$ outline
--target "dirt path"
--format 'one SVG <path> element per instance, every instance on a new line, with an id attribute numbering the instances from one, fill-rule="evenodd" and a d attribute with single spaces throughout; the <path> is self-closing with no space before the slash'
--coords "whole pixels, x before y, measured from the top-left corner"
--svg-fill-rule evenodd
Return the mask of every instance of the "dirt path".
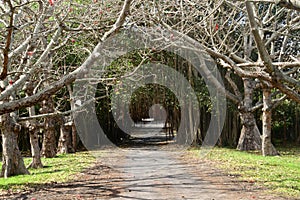
<path id="1" fill-rule="evenodd" d="M 235 182 L 230 178 L 214 168 L 210 164 L 203 161 L 190 159 L 186 161 L 185 151 L 178 151 L 170 149 L 166 150 L 159 147 L 153 147 L 147 148 L 134 148 L 122 150 L 123 153 L 107 152 L 110 157 L 104 163 L 114 169 L 118 169 L 122 175 L 123 180 L 120 183 L 121 190 L 109 199 L 116 200 L 116 199 L 163 200 L 191 199 L 200 200 L 222 200 L 229 199 L 236 200 L 241 199 L 245 200 L 256 199 L 274 199 L 274 197 L 270 197 L 263 195 L 262 189 L 248 183 Z M 113 161 L 118 160 L 118 162 Z"/>
<path id="2" fill-rule="evenodd" d="M 46 200 L 60 199 L 67 200 L 75 199 L 96 200 L 115 200 L 119 199 L 136 200 L 179 200 L 184 199 L 207 200 L 242 200 L 265 199 L 263 200 L 284 199 L 277 197 L 264 195 L 263 189 L 257 187 L 253 184 L 240 182 L 233 178 L 226 175 L 220 171 L 214 168 L 212 163 L 187 156 L 187 152 L 183 150 L 179 150 L 171 145 L 144 145 L 134 147 L 118 149 L 116 148 L 104 150 L 104 156 L 92 167 L 79 174 L 74 181 L 62 184 L 53 184 L 38 186 L 36 190 L 29 191 L 15 195 L 0 197 L 3 199 L 13 199 Z M 146 142 L 141 139 L 138 141 Z"/>
<path id="3" fill-rule="evenodd" d="M 225 200 L 276 199 L 280 199 L 277 197 L 269 197 L 262 195 L 263 191 L 248 183 L 243 183 L 236 181 L 215 169 L 208 163 L 198 160 L 192 159 L 186 160 L 185 151 L 166 150 L 157 146 L 152 147 L 117 149 L 106 150 L 106 155 L 91 168 L 78 175 L 77 179 L 73 182 L 61 184 L 51 184 L 41 187 L 36 191 L 29 191 L 21 194 L 3 197 L 1 199 L 27 199 L 32 200 L 73 199 L 104 200 L 108 199 L 113 200 L 119 199 L 158 200 L 175 200 L 184 199 L 207 200 Z"/>

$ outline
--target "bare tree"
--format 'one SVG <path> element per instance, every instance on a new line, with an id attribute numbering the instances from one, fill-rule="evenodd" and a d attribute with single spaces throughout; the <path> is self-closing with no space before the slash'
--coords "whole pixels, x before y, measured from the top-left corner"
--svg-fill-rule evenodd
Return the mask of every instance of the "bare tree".
<path id="1" fill-rule="evenodd" d="M 81 53 L 83 61 L 89 54 L 99 41 L 108 37 L 121 27 L 126 17 L 129 13 L 129 6 L 132 1 L 126 0 L 123 5 L 116 1 L 106 2 L 80 4 L 70 1 L 57 1 L 50 3 L 47 1 L 17 1 L 9 0 L 0 5 L 0 27 L 5 27 L 6 29 L 0 32 L 0 41 L 4 41 L 0 46 L 3 51 L 0 57 L 1 63 L 1 71 L 0 78 L 2 81 L 0 99 L 1 103 L 0 107 L 1 119 L 1 130 L 3 141 L 3 162 L 2 175 L 6 177 L 17 174 L 28 173 L 24 165 L 19 151 L 17 147 L 18 119 L 18 114 L 13 112 L 22 107 L 29 107 L 34 105 L 43 101 L 43 108 L 40 112 L 44 113 L 44 117 L 52 116 L 55 111 L 54 105 L 48 102 L 53 101 L 52 96 L 64 86 L 73 82 L 79 74 L 83 75 L 95 58 L 91 57 L 80 67 L 69 70 L 62 73 L 67 56 L 61 56 L 63 51 L 75 49 L 80 52 L 87 52 L 86 54 Z M 31 82 L 36 83 L 34 91 L 26 96 L 22 95 L 23 85 Z M 44 123 L 45 126 L 44 131 L 52 130 L 54 122 L 47 118 Z M 78 46 L 74 45 L 83 33 L 81 37 L 83 42 L 79 42 Z M 118 16 L 118 12 L 122 9 L 121 13 Z M 118 18 L 115 22 L 111 19 Z"/>
<path id="2" fill-rule="evenodd" d="M 261 140 L 259 131 L 255 121 L 254 111 L 263 107 L 263 102 L 253 102 L 253 94 L 254 90 L 261 90 L 262 83 L 266 83 L 270 87 L 271 91 L 277 93 L 275 88 L 297 102 L 300 102 L 299 89 L 299 44 L 298 40 L 299 34 L 299 12 L 295 11 L 297 9 L 298 1 L 256 1 L 246 3 L 238 1 L 231 1 L 225 0 L 205 2 L 191 1 L 182 1 L 171 2 L 156 2 L 152 1 L 148 2 L 136 1 L 133 7 L 132 16 L 137 25 L 148 25 L 159 24 L 167 28 L 171 28 L 191 37 L 202 44 L 207 52 L 218 61 L 220 65 L 228 71 L 225 77 L 229 87 L 226 92 L 226 96 L 236 104 L 239 110 L 241 120 L 243 125 L 238 146 L 239 150 L 261 149 Z M 232 76 L 233 73 L 242 78 L 244 88 L 239 85 Z M 295 10 L 285 9 L 294 5 Z M 264 124 L 263 128 L 270 127 L 270 124 Z M 270 120 L 264 120 L 263 123 L 270 123 Z M 262 132 L 270 134 L 270 130 Z M 272 100 L 278 102 L 281 98 Z M 270 139 L 264 141 L 270 141 Z"/>

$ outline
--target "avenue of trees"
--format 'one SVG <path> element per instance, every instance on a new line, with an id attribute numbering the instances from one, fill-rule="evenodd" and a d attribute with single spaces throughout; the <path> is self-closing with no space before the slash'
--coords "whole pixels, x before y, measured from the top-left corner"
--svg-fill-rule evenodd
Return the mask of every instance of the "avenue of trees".
<path id="1" fill-rule="evenodd" d="M 73 95 L 73 84 L 78 76 L 83 77 L 95 61 L 94 51 L 105 40 L 125 27 L 158 27 L 174 31 L 175 35 L 166 36 L 171 43 L 177 36 L 190 38 L 202 45 L 193 51 L 204 51 L 214 59 L 225 83 L 225 94 L 227 98 L 227 116 L 222 134 L 219 140 L 219 145 L 229 145 L 241 150 L 261 150 L 264 156 L 278 155 L 274 141 L 285 143 L 289 141 L 300 143 L 300 35 L 300 0 L 255 0 L 249 1 L 227 0 L 205 1 L 187 0 L 165 1 L 119 0 L 78 0 L 74 1 L 48 0 L 5 0 L 0 3 L 0 127 L 2 138 L 2 167 L 1 176 L 6 178 L 18 174 L 28 174 L 28 167 L 38 168 L 43 166 L 40 157 L 55 157 L 57 153 L 74 153 L 80 143 L 72 117 L 73 112 L 83 112 L 75 109 Z M 182 58 L 166 51 L 153 49 L 144 49 L 122 57 L 115 62 L 98 82 L 97 101 L 97 113 L 98 119 L 108 137 L 115 142 L 120 142 L 128 136 L 118 128 L 112 115 L 111 100 L 114 85 L 120 84 L 124 75 L 134 77 L 136 68 L 143 63 L 159 62 L 172 67 L 185 76 L 196 92 L 200 107 L 200 126 L 195 130 L 188 126 L 187 132 L 195 131 L 196 138 L 193 144 L 201 144 L 210 120 L 211 103 L 205 84 L 198 73 L 194 71 L 192 66 Z M 181 120 L 188 124 L 195 116 L 189 115 L 191 108 L 179 108 L 177 99 L 168 88 L 153 84 L 139 90 L 133 95 L 130 110 L 133 120 L 138 121 L 149 116 L 147 112 L 152 105 L 161 103 L 165 108 L 172 131 L 176 131 Z M 31 165 L 25 167 L 20 149 L 26 149 L 27 142 L 33 159 Z M 216 86 L 220 84 L 216 77 L 210 77 Z M 180 113 L 181 109 L 185 110 L 187 118 L 182 118 Z M 119 91 L 120 99 L 123 91 Z"/>

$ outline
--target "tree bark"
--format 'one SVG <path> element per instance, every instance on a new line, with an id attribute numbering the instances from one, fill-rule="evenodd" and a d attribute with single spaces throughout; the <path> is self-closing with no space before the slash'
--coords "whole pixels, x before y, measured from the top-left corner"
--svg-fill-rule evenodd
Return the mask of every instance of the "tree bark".
<path id="1" fill-rule="evenodd" d="M 237 147 L 237 149 L 242 151 L 257 150 L 261 150 L 262 147 L 261 138 L 260 132 L 257 126 L 255 118 L 253 113 L 251 112 L 242 112 L 244 113 L 240 113 L 240 115 L 242 126 L 241 133 Z"/>
<path id="2" fill-rule="evenodd" d="M 27 168 L 33 168 L 37 169 L 38 168 L 42 168 L 43 166 L 41 159 L 40 153 L 40 149 L 38 141 L 38 134 L 39 130 L 37 126 L 37 120 L 35 119 L 28 121 L 28 123 L 26 123 L 26 125 L 29 130 L 30 143 L 31 147 L 31 151 L 32 161 Z M 34 84 L 29 82 L 25 85 L 25 86 L 26 95 L 28 96 L 33 95 L 34 88 Z M 28 110 L 30 118 L 31 117 L 36 115 L 35 109 L 35 106 L 31 106 Z"/>
<path id="3" fill-rule="evenodd" d="M 266 86 L 266 87 L 263 88 L 263 105 L 264 103 L 263 110 L 263 114 L 262 119 L 263 127 L 262 146 L 262 152 L 263 156 L 273 156 L 278 155 L 278 153 L 274 147 L 271 141 L 271 127 L 272 117 L 272 113 L 271 106 L 272 108 L 271 92 L 270 88 Z"/>
<path id="4" fill-rule="evenodd" d="M 237 149 L 246 151 L 251 150 L 261 150 L 261 138 L 259 130 L 257 126 L 255 118 L 252 110 L 251 109 L 253 105 L 253 99 L 254 81 L 248 78 L 244 78 L 243 80 L 244 86 L 244 99 L 240 106 L 239 107 L 240 116 L 242 125 L 241 133 L 238 144 Z"/>
<path id="5" fill-rule="evenodd" d="M 38 168 L 42 168 L 43 166 L 41 159 L 40 153 L 40 149 L 38 141 L 38 133 L 39 131 L 36 126 L 33 125 L 29 125 L 29 131 L 30 139 L 31 149 L 32 161 L 29 165 L 28 168 L 33 168 L 37 169 Z"/>
<path id="6" fill-rule="evenodd" d="M 62 124 L 60 130 L 60 136 L 58 144 L 58 153 L 62 154 L 66 154 L 69 153 L 68 148 L 68 142 L 70 138 L 69 137 L 69 132 L 67 128 L 64 124 Z"/>
<path id="7" fill-rule="evenodd" d="M 46 117 L 44 123 L 44 130 L 42 148 L 41 153 L 42 157 L 48 158 L 52 158 L 56 156 L 56 147 L 55 128 L 55 119 L 51 117 Z M 52 113 L 54 112 L 53 105 L 53 99 L 43 100 L 43 106 L 41 110 L 42 113 Z"/>
<path id="8" fill-rule="evenodd" d="M 74 152 L 72 145 L 71 139 L 71 135 L 70 135 L 72 128 L 72 122 L 65 122 L 68 120 L 62 120 L 62 121 L 67 123 L 62 123 L 60 129 L 60 137 L 58 143 L 58 148 L 57 152 L 61 154 L 65 154 Z"/>
<path id="9" fill-rule="evenodd" d="M 1 177 L 7 178 L 14 175 L 27 174 L 29 174 L 29 172 L 25 166 L 24 162 L 18 147 L 18 143 L 17 141 L 18 135 L 21 129 L 21 125 L 17 124 L 13 117 L 9 114 L 5 114 L 1 116 L 1 123 L 2 143 L 3 149 L 2 162 L 2 166 Z"/>

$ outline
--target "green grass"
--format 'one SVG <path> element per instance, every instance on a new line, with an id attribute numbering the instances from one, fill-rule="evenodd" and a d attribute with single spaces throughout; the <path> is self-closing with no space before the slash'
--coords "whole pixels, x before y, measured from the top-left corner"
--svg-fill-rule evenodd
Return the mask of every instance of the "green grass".
<path id="1" fill-rule="evenodd" d="M 24 190 L 36 185 L 48 183 L 58 182 L 65 182 L 74 178 L 74 175 L 78 173 L 92 164 L 95 160 L 95 158 L 87 152 L 78 152 L 75 154 L 67 154 L 59 155 L 54 158 L 42 158 L 42 162 L 45 168 L 37 169 L 30 169 L 30 175 L 20 175 L 7 178 L 9 179 L 0 178 L 0 190 Z M 27 167 L 31 161 L 31 158 L 24 158 L 24 161 Z M 2 167 L 2 163 L 0 163 L 0 167 Z"/>
<path id="2" fill-rule="evenodd" d="M 215 161 L 217 167 L 222 169 L 228 173 L 233 175 L 237 175 L 240 179 L 244 181 L 248 181 L 256 184 L 265 186 L 270 189 L 269 193 L 270 192 L 276 193 L 288 197 L 300 197 L 300 148 L 279 149 L 281 156 L 271 157 L 265 157 L 261 156 L 258 152 L 241 152 L 233 149 L 221 148 L 215 148 L 207 155 L 206 159 L 210 160 Z M 199 150 L 193 150 L 194 154 L 199 153 Z"/>

